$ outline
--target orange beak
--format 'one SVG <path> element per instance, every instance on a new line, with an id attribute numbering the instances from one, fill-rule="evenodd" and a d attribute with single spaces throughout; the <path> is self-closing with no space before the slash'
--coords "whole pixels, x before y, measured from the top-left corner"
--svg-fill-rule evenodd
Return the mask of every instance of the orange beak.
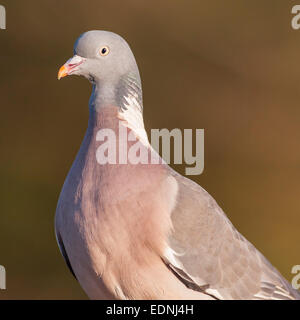
<path id="1" fill-rule="evenodd" d="M 59 69 L 58 76 L 58 80 L 59 80 L 64 77 L 68 75 L 68 71 L 66 66 L 64 65 Z"/>
<path id="2" fill-rule="evenodd" d="M 58 79 L 60 79 L 67 76 L 75 73 L 75 75 L 77 70 L 78 72 L 78 68 L 86 59 L 77 55 L 75 55 L 65 63 L 59 70 L 58 75 Z"/>

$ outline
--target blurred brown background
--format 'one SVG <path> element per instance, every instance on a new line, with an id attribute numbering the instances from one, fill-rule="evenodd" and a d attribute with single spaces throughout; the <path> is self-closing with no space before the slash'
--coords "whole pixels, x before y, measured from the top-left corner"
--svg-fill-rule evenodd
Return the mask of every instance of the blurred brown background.
<path id="1" fill-rule="evenodd" d="M 291 28 L 291 9 L 298 1 L 278 0 L 263 0 L 140 1 L 64 0 L 24 1 L 0 0 L 7 10 L 7 30 L 0 30 L 0 95 L 1 99 L 0 134 L 1 153 L 0 162 L 0 264 L 5 266 L 7 271 L 7 291 L 0 291 L 0 299 L 78 299 L 87 297 L 69 272 L 59 252 L 54 235 L 54 215 L 59 192 L 81 142 L 87 125 L 90 85 L 84 78 L 72 77 L 57 82 L 57 69 L 71 56 L 74 41 L 82 32 L 93 29 L 109 30 L 120 34 L 129 42 L 135 54 L 143 80 L 145 124 L 147 128 L 205 128 L 205 170 L 201 176 L 191 177 L 211 193 L 241 233 L 263 252 L 289 281 L 292 277 L 290 272 L 293 265 L 300 264 L 300 203 L 299 199 L 300 177 L 300 32 Z M 183 174 L 184 167 L 175 167 Z"/>

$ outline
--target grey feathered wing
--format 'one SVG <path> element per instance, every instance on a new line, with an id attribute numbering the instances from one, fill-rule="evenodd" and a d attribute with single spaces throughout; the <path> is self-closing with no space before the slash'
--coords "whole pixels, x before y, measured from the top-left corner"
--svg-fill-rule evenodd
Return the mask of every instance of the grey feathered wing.
<path id="1" fill-rule="evenodd" d="M 57 229 L 55 227 L 55 232 L 57 243 L 59 247 L 61 253 L 70 271 L 76 280 L 77 280 L 77 278 L 74 272 L 69 259 L 64 245 L 61 237 Z"/>
<path id="2" fill-rule="evenodd" d="M 300 299 L 300 295 L 264 257 L 261 253 L 236 230 L 222 210 L 211 196 L 202 188 L 192 181 L 171 170 L 171 175 L 176 179 L 178 186 L 178 194 L 176 204 L 171 214 L 173 230 L 169 238 L 170 251 L 165 255 L 164 260 L 181 281 L 189 288 L 207 293 L 218 299 Z"/>

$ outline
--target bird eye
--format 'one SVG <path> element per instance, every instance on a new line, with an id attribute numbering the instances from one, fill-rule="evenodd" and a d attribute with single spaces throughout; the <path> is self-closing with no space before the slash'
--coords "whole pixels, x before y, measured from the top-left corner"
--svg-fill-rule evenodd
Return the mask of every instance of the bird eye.
<path id="1" fill-rule="evenodd" d="M 100 51 L 100 55 L 102 56 L 106 56 L 109 52 L 110 51 L 108 47 L 106 46 L 105 46 L 101 48 Z"/>

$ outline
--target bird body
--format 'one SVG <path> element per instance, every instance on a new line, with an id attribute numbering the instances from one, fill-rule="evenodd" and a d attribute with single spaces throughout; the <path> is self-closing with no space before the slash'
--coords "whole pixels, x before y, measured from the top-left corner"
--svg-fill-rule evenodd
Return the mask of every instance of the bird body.
<path id="1" fill-rule="evenodd" d="M 101 128 L 109 128 L 118 133 L 119 129 L 118 108 L 112 106 L 93 115 L 97 117 L 96 121 L 90 120 L 91 125 L 88 129 L 82 145 L 62 190 L 57 210 L 56 229 L 61 238 L 75 274 L 77 278 L 91 298 L 109 298 L 152 299 L 160 299 L 191 298 L 197 294 L 185 287 L 170 271 L 162 259 L 167 248 L 167 237 L 172 227 L 170 214 L 176 195 L 176 189 L 165 164 L 135 165 L 130 164 L 122 165 L 114 164 L 100 165 L 94 160 L 97 148 L 96 135 Z M 154 285 L 153 276 L 161 280 Z M 67 231 L 65 227 L 61 230 L 60 226 L 67 226 Z M 179 293 L 186 290 L 185 294 Z M 103 286 L 108 289 L 103 290 Z"/>
<path id="2" fill-rule="evenodd" d="M 271 264 L 236 230 L 211 196 L 197 184 L 175 172 L 162 159 L 157 163 L 108 163 L 100 164 L 97 160 L 97 150 L 103 141 L 99 141 L 99 132 L 104 129 L 114 132 L 118 147 L 127 144 L 129 150 L 138 143 L 139 152 L 149 158 L 159 157 L 149 144 L 142 117 L 142 96 L 139 72 L 130 48 L 122 38 L 112 33 L 101 31 L 91 31 L 82 35 L 75 44 L 75 55 L 60 71 L 60 77 L 73 73 L 87 77 L 94 86 L 89 105 L 90 109 L 89 124 L 82 144 L 65 182 L 57 206 L 55 225 L 57 240 L 61 251 L 69 267 L 87 294 L 92 299 L 298 299 L 299 295 Z M 126 137 L 120 135 L 121 130 L 126 131 Z M 128 161 L 130 151 L 126 151 L 125 156 Z M 117 160 L 121 149 L 116 148 Z"/>

